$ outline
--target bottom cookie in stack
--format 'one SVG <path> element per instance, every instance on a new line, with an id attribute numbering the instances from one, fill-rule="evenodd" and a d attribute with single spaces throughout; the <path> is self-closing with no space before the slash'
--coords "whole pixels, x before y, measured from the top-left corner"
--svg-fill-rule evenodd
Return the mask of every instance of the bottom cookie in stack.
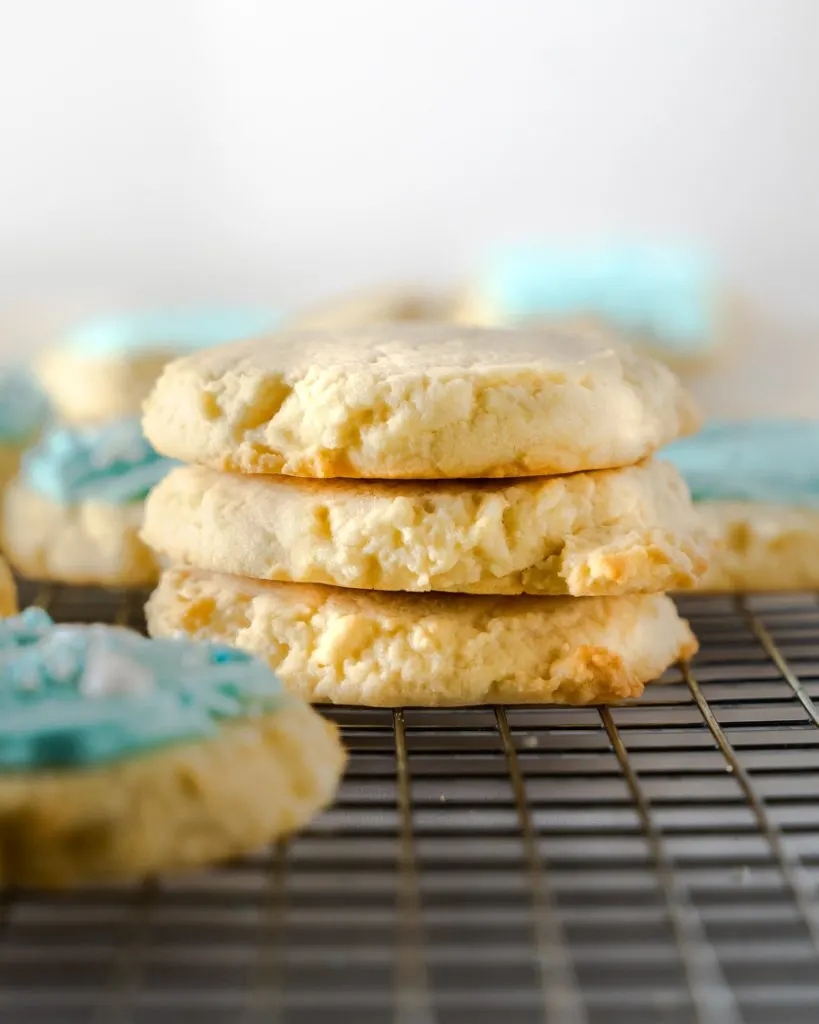
<path id="1" fill-rule="evenodd" d="M 552 703 L 575 705 L 611 702 L 642 695 L 644 684 L 660 676 L 672 662 L 695 654 L 697 641 L 669 598 L 659 593 L 583 598 L 392 593 L 351 590 L 323 585 L 267 582 L 178 567 L 166 570 L 145 611 L 152 636 L 187 635 L 197 639 L 226 642 L 267 659 L 290 689 L 311 701 L 386 707 L 407 705 L 450 706 L 498 703 Z"/>

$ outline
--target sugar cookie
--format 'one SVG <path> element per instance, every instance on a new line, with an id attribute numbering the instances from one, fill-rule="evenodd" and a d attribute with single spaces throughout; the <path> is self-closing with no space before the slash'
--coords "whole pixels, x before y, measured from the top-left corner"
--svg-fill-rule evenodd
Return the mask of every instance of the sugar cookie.
<path id="1" fill-rule="evenodd" d="M 691 587 L 706 568 L 707 539 L 678 472 L 668 464 L 651 460 L 622 469 L 511 481 L 413 482 L 311 481 L 285 477 L 241 476 L 193 466 L 174 469 L 148 497 L 142 538 L 169 562 L 262 579 L 321 583 L 384 591 L 449 591 L 465 593 L 607 595 Z"/>
<path id="2" fill-rule="evenodd" d="M 5 616 L 14 615 L 17 610 L 17 602 L 16 589 L 12 575 L 4 559 L 0 555 L 0 616 Z"/>
<path id="3" fill-rule="evenodd" d="M 145 406 L 144 429 L 159 452 L 184 461 L 252 473 L 321 477 L 412 478 L 510 477 L 561 473 L 632 464 L 673 438 L 694 430 L 699 422 L 690 397 L 668 367 L 611 343 L 605 335 L 544 330 L 509 331 L 422 324 L 397 324 L 335 332 L 286 332 L 201 352 L 167 366 Z"/>
<path id="4" fill-rule="evenodd" d="M 617 333 L 620 337 L 668 362 L 682 367 L 712 359 L 725 343 L 727 331 L 727 304 L 709 260 L 701 252 L 681 247 L 626 243 L 612 243 L 586 246 L 524 245 L 494 251 L 457 305 L 455 319 L 463 323 L 515 326 L 537 323 L 595 322 Z"/>
<path id="5" fill-rule="evenodd" d="M 277 316 L 269 311 L 246 309 L 215 308 L 208 309 L 155 311 L 99 318 L 79 324 L 58 344 L 43 353 L 36 363 L 40 381 L 62 419 L 71 423 L 85 423 L 119 419 L 140 414 L 143 402 L 167 362 L 197 349 L 269 331 L 276 326 Z"/>
<path id="6" fill-rule="evenodd" d="M 146 493 L 173 466 L 169 460 L 159 457 L 142 435 L 137 419 L 83 428 L 53 427 L 23 459 L 19 476 L 7 489 L 4 497 L 3 546 L 12 565 L 27 577 L 75 583 L 120 586 L 149 584 L 157 578 L 158 568 L 154 555 L 139 538 Z"/>
<path id="7" fill-rule="evenodd" d="M 178 640 L 151 641 L 128 630 L 104 626 L 54 626 L 43 611 L 31 608 L 18 617 L 0 621 L 0 711 L 0 885 L 60 887 L 198 866 L 251 851 L 300 827 L 331 800 L 345 763 L 336 728 L 283 690 L 269 668 L 239 651 Z"/>
<path id="8" fill-rule="evenodd" d="M 678 467 L 686 478 L 713 543 L 709 569 L 698 585 L 698 589 L 724 591 L 798 589 L 819 587 L 819 421 L 796 420 L 716 421 L 709 422 L 700 435 L 671 445 L 662 455 Z"/>
<path id="9" fill-rule="evenodd" d="M 155 636 L 188 635 L 195 638 L 228 642 L 267 659 L 289 688 L 309 701 L 384 706 L 413 705 L 466 705 L 502 702 L 580 704 L 614 701 L 641 695 L 644 684 L 660 675 L 674 660 L 694 654 L 696 641 L 669 598 L 663 595 L 636 595 L 612 598 L 500 597 L 366 592 L 307 584 L 261 582 L 175 567 L 165 572 L 145 609 L 150 633 Z"/>

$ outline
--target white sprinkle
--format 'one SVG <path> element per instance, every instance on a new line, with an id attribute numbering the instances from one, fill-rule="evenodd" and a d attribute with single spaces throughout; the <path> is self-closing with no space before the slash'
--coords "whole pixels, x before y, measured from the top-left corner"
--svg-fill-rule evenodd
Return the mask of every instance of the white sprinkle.
<path id="1" fill-rule="evenodd" d="M 523 740 L 523 746 L 528 749 L 532 749 L 538 747 L 538 740 L 537 736 L 531 735 L 527 735 Z"/>
<path id="2" fill-rule="evenodd" d="M 87 697 L 102 697 L 114 695 L 139 695 L 149 693 L 154 689 L 154 676 L 149 668 L 106 646 L 103 638 L 89 639 L 84 670 L 79 685 L 80 692 Z"/>

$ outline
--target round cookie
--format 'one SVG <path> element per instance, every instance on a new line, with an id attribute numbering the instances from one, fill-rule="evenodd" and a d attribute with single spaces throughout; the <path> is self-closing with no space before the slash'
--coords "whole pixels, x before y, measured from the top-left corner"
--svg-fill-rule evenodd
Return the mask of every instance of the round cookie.
<path id="1" fill-rule="evenodd" d="M 0 555 L 0 617 L 5 616 L 14 615 L 17 611 L 17 598 L 16 589 L 12 575 L 4 559 Z"/>
<path id="2" fill-rule="evenodd" d="M 346 295 L 295 315 L 284 325 L 290 329 L 312 329 L 335 330 L 395 322 L 416 321 L 445 321 L 449 319 L 453 308 L 452 299 L 420 288 L 394 286 L 370 289 Z"/>
<path id="3" fill-rule="evenodd" d="M 365 592 L 306 584 L 262 582 L 175 567 L 165 572 L 145 609 L 150 633 L 155 636 L 185 635 L 230 643 L 267 659 L 289 688 L 309 701 L 374 706 L 472 705 L 498 702 L 580 704 L 614 701 L 641 695 L 644 684 L 660 675 L 676 658 L 692 656 L 697 644 L 686 623 L 678 617 L 673 601 L 663 595 L 636 595 L 613 598 L 499 597 Z"/>
<path id="4" fill-rule="evenodd" d="M 511 246 L 492 253 L 472 285 L 464 291 L 453 314 L 457 322 L 470 324 L 518 326 L 535 323 L 597 323 L 632 344 L 681 369 L 711 362 L 724 347 L 728 331 L 728 304 L 709 260 L 701 253 L 687 248 L 639 244 L 610 243 L 587 246 Z"/>
<path id="5" fill-rule="evenodd" d="M 696 429 L 698 419 L 687 392 L 667 367 L 612 344 L 605 336 L 544 330 L 509 331 L 420 324 L 398 324 L 336 332 L 288 332 L 198 353 L 167 366 L 146 404 L 143 424 L 148 437 L 162 454 L 219 469 L 298 476 L 390 479 L 530 476 L 632 464 L 673 438 Z"/>
<path id="6" fill-rule="evenodd" d="M 155 582 L 159 569 L 153 553 L 140 539 L 145 496 L 173 465 L 156 454 L 142 435 L 137 419 L 92 427 L 53 427 L 23 458 L 19 477 L 6 489 L 3 505 L 3 545 L 8 558 L 18 571 L 31 578 L 81 584 L 136 586 Z"/>
<path id="7" fill-rule="evenodd" d="M 282 690 L 278 680 L 265 665 L 238 651 L 177 640 L 151 641 L 125 629 L 103 626 L 54 626 L 43 611 L 31 608 L 15 619 L 0 620 L 0 664 L 4 683 L 0 697 L 0 886 L 63 887 L 198 866 L 249 852 L 302 826 L 332 798 L 346 760 L 335 727 Z"/>
<path id="8" fill-rule="evenodd" d="M 808 589 L 819 587 L 819 421 L 796 420 L 722 421 L 713 420 L 697 436 L 671 445 L 663 454 L 679 468 L 689 483 L 697 508 L 712 539 L 711 566 L 698 585 L 700 590 L 723 591 Z"/>
<path id="9" fill-rule="evenodd" d="M 269 331 L 277 326 L 277 316 L 269 311 L 246 309 L 215 308 L 203 309 L 153 311 L 95 319 L 79 324 L 59 344 L 40 355 L 36 367 L 39 379 L 60 417 L 68 423 L 85 423 L 119 419 L 140 414 L 143 402 L 167 362 L 192 351 Z"/>
<path id="10" fill-rule="evenodd" d="M 650 460 L 622 469 L 511 481 L 417 482 L 310 481 L 281 477 L 244 476 L 193 466 L 174 469 L 148 497 L 142 538 L 168 562 L 261 579 L 322 583 L 383 591 L 448 591 L 465 593 L 607 595 L 691 587 L 706 568 L 707 541 L 682 479 L 671 465 Z"/>

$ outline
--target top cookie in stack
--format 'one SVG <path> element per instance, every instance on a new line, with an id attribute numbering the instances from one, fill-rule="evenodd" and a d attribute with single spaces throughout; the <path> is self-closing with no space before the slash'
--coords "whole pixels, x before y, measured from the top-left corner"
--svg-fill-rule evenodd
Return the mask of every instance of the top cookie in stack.
<path id="1" fill-rule="evenodd" d="M 669 369 L 595 334 L 538 329 L 513 331 L 420 324 L 394 324 L 352 331 L 284 333 L 200 353 L 167 366 L 145 408 L 144 429 L 159 452 L 195 465 L 173 471 L 149 499 L 144 534 L 150 544 L 173 563 L 149 605 L 149 623 L 155 634 L 180 630 L 226 640 L 267 655 L 286 680 L 312 699 L 390 705 L 550 700 L 575 703 L 634 696 L 674 658 L 692 652 L 695 641 L 661 590 L 692 585 L 705 567 L 703 534 L 677 471 L 649 459 L 653 450 L 698 426 L 689 397 Z"/>

